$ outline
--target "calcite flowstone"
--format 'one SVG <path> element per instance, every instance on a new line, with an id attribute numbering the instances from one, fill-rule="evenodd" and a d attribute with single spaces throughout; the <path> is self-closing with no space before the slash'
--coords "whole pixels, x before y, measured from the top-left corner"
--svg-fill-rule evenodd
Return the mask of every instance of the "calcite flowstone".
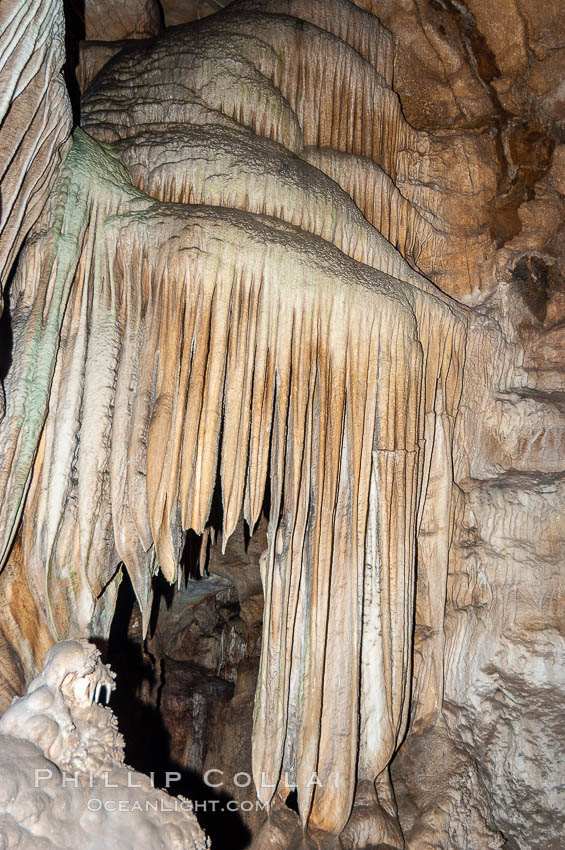
<path id="1" fill-rule="evenodd" d="M 0 295 L 4 289 L 13 263 L 26 235 L 40 214 L 63 156 L 71 128 L 71 109 L 61 70 L 64 60 L 64 19 L 62 3 L 57 0 L 30 0 L 30 2 L 3 2 L 0 8 L 0 119 L 1 123 L 0 174 L 2 193 L 0 220 Z"/>
<path id="2" fill-rule="evenodd" d="M 113 850 L 205 850 L 209 844 L 198 826 L 189 801 L 173 797 L 153 786 L 150 778 L 124 765 L 123 742 L 112 711 L 97 702 L 101 696 L 107 702 L 115 686 L 111 670 L 101 663 L 99 651 L 86 641 L 66 641 L 55 645 L 46 653 L 44 669 L 31 683 L 25 696 L 15 699 L 0 719 L 0 836 L 11 847 L 38 847 L 42 850 L 65 850 L 109 848 Z"/>
<path id="3" fill-rule="evenodd" d="M 211 3 L 191 4 L 190 16 L 203 19 L 144 42 L 85 47 L 79 74 L 84 91 L 81 129 L 51 191 L 29 201 L 22 164 L 4 174 L 11 205 L 2 243 L 8 269 L 45 197 L 50 198 L 22 251 L 10 293 L 14 351 L 4 385 L 7 415 L 0 425 L 0 539 L 9 564 L 2 577 L 7 603 L 1 623 L 10 681 L 2 697 L 29 679 L 46 639 L 108 633 L 124 563 L 147 629 L 155 571 L 177 580 L 187 527 L 209 536 L 212 507 L 221 493 L 224 543 L 244 516 L 251 528 L 263 512 L 266 480 L 270 479 L 268 551 L 260 560 L 266 605 L 253 746 L 254 778 L 267 775 L 272 812 L 257 838 L 260 847 L 289 845 L 366 847 L 376 840 L 400 849 L 559 848 L 564 828 L 562 741 L 564 618 L 563 584 L 565 289 L 563 278 L 562 30 L 559 4 L 522 0 L 499 4 L 382 0 L 240 0 L 205 18 Z M 152 33 L 153 24 L 117 26 L 112 8 L 99 38 L 129 38 Z M 5 127 L 35 151 L 34 126 L 6 105 Z M 68 128 L 62 108 L 47 157 L 50 173 Z M 41 56 L 31 24 L 23 28 L 24 68 Z M 31 95 L 6 68 L 8 100 Z M 249 677 L 232 706 L 233 723 L 249 700 Z M 298 814 L 284 809 L 292 783 L 298 780 Z M 60 66 L 60 40 L 55 39 L 50 73 Z M 46 1 L 47 21 L 60 21 L 60 11 Z M 314 767 L 325 785 L 307 791 Z M 387 765 L 400 744 L 392 769 L 398 818 Z M 57 101 L 41 91 L 41 110 Z"/>

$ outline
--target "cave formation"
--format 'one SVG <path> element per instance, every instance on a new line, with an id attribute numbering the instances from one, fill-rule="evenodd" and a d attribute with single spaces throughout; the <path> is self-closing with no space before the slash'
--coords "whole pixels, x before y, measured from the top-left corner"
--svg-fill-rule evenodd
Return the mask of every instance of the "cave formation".
<path id="1" fill-rule="evenodd" d="M 560 87 L 565 58 L 565 28 L 558 0 L 540 10 L 534 0 L 507 3 L 381 0 L 118 0 L 5 0 L 0 12 L 1 217 L 0 228 L 1 337 L 0 508 L 0 834 L 7 846 L 148 848 L 216 848 L 390 848 L 462 850 L 560 848 L 565 831 L 563 534 L 565 422 L 565 291 L 562 274 L 565 189 L 565 106 Z M 127 793 L 129 811 L 94 814 L 87 806 L 87 775 L 107 803 L 106 770 Z M 132 811 L 131 777 L 139 797 L 194 802 L 168 815 Z M 59 777 L 75 770 L 80 776 L 63 819 Z M 114 688 L 108 662 L 118 675 L 110 709 L 99 705 L 100 692 Z M 44 788 L 32 784 L 33 766 L 51 776 Z"/>

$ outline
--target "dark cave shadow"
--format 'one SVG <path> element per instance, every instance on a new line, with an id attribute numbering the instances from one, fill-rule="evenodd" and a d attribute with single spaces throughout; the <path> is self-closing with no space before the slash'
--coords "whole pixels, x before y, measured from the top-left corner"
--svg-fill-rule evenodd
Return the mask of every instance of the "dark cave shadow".
<path id="1" fill-rule="evenodd" d="M 19 255 L 14 262 L 3 294 L 3 310 L 0 319 L 0 392 L 4 393 L 3 385 L 13 362 L 13 339 L 12 316 L 10 298 L 10 294 L 13 277 L 18 264 Z"/>
<path id="2" fill-rule="evenodd" d="M 179 565 L 181 575 L 179 586 L 186 588 L 190 582 L 197 582 L 209 575 L 208 570 L 212 542 L 210 536 L 204 541 L 203 535 L 189 529 L 185 534 L 184 543 Z M 221 537 L 223 528 L 223 502 L 221 476 L 223 427 L 222 423 L 218 438 L 219 449 L 216 464 L 215 480 L 206 527 L 215 531 L 217 545 Z M 164 599 L 167 609 L 171 607 L 176 589 L 175 585 L 170 584 L 159 571 L 153 578 L 152 583 L 153 597 L 149 625 L 149 634 L 154 635 L 162 599 Z M 262 516 L 269 519 L 271 504 L 271 487 L 270 476 L 267 475 L 261 511 Z M 243 526 L 244 548 L 247 553 L 252 536 L 249 526 L 245 520 Z M 271 456 L 272 448 L 270 443 L 267 464 L 267 468 L 271 469 Z M 201 559 L 204 564 L 204 576 L 200 572 Z M 207 547 L 202 558 L 202 546 Z M 128 572 L 124 569 L 124 575 Z"/>
<path id="3" fill-rule="evenodd" d="M 62 70 L 72 109 L 74 127 L 80 123 L 80 103 L 81 95 L 76 72 L 79 62 L 79 51 L 80 41 L 85 38 L 85 0 L 63 0 L 63 4 L 65 23 L 65 62 Z"/>
<path id="4" fill-rule="evenodd" d="M 124 577 L 118 596 L 115 613 L 108 641 L 97 641 L 105 660 L 116 673 L 118 686 L 110 701 L 110 706 L 118 719 L 119 728 L 125 739 L 125 760 L 128 765 L 139 771 L 154 777 L 155 788 L 166 788 L 167 773 L 179 773 L 181 778 L 174 777 L 167 790 L 174 795 L 181 795 L 193 801 L 196 816 L 200 825 L 210 839 L 212 850 L 243 850 L 248 847 L 252 836 L 236 808 L 233 796 L 208 786 L 198 772 L 180 765 L 170 757 L 170 737 L 157 706 L 145 703 L 138 697 L 138 690 L 143 681 L 160 690 L 165 680 L 161 678 L 159 683 L 149 657 L 144 653 L 142 644 L 128 636 L 128 625 L 136 602 L 130 580 Z M 227 809 L 230 802 L 234 810 Z"/>
<path id="5" fill-rule="evenodd" d="M 190 529 L 185 533 L 185 538 L 179 566 L 181 573 L 180 585 L 186 588 L 190 582 L 198 582 L 208 575 L 208 568 L 212 543 L 209 536 L 204 543 L 203 536 Z M 149 626 L 149 633 L 153 635 L 157 626 L 157 621 L 162 599 L 164 599 L 167 609 L 171 606 L 177 588 L 168 582 L 160 572 L 153 579 L 152 584 L 153 596 Z M 222 534 L 223 522 L 223 511 L 220 469 L 221 465 L 221 450 L 218 454 L 215 483 L 206 527 L 213 529 L 216 535 L 216 545 Z M 271 497 L 269 476 L 267 478 L 261 514 L 268 519 L 270 514 L 270 507 Z M 244 522 L 243 527 L 244 545 L 247 552 L 252 537 L 248 524 Z M 204 577 L 200 573 L 201 552 L 203 544 L 207 547 L 203 557 L 204 565 Z M 222 432 L 220 432 L 219 441 L 221 447 Z M 270 452 L 268 462 L 270 467 Z"/>

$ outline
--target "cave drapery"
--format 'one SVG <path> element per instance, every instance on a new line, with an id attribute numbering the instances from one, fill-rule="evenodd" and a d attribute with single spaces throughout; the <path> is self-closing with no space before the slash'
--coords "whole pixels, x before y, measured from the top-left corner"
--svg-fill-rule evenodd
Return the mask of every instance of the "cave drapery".
<path id="1" fill-rule="evenodd" d="M 444 262 L 444 289 L 457 294 L 458 229 L 438 226 L 436 157 L 442 159 L 445 141 L 408 124 L 393 88 L 393 42 L 371 4 L 334 0 L 237 0 L 217 15 L 124 46 L 93 79 L 82 98 L 80 126 L 68 137 L 69 117 L 45 132 L 65 90 L 53 70 L 61 58 L 61 43 L 50 50 L 44 78 L 52 88 L 39 132 L 36 118 L 24 126 L 18 148 L 44 170 L 32 190 L 15 179 L 23 164 L 11 163 L 3 184 L 14 196 L 5 216 L 0 270 L 6 277 L 23 242 L 9 289 L 13 355 L 4 380 L 5 410 L 0 426 L 0 547 L 2 564 L 17 555 L 41 627 L 51 640 L 108 636 L 123 566 L 128 571 L 147 631 L 155 574 L 177 583 L 186 530 L 206 533 L 216 485 L 220 485 L 224 546 L 242 516 L 253 530 L 269 492 L 268 548 L 261 564 L 265 611 L 253 734 L 253 776 L 260 801 L 282 804 L 295 784 L 302 825 L 338 834 L 348 825 L 358 789 L 376 783 L 376 799 L 394 822 L 387 769 L 413 715 L 424 717 L 441 711 L 445 682 L 442 632 L 455 511 L 454 456 L 474 425 L 480 389 L 493 383 L 481 365 L 502 351 L 501 335 L 419 273 Z M 9 121 L 47 33 L 61 40 L 62 7 L 38 0 L 32 9 L 16 2 L 3 39 L 16 51 L 4 106 Z M 417 549 L 431 649 L 417 658 L 419 676 L 412 680 Z M 463 141 L 471 175 L 482 140 Z M 455 419 L 465 391 L 463 426 Z M 464 384 L 472 351 L 471 389 Z"/>
<path id="2" fill-rule="evenodd" d="M 222 490 L 224 540 L 234 531 L 241 509 L 251 529 L 258 519 L 270 477 L 269 547 L 263 571 L 266 611 L 253 740 L 254 777 L 259 798 L 268 803 L 276 786 L 283 800 L 296 783 L 302 821 L 339 834 L 350 816 L 356 782 L 382 775 L 406 729 L 409 701 L 416 528 L 427 489 L 427 474 L 434 449 L 448 463 L 449 437 L 460 394 L 465 326 L 464 313 L 426 282 L 361 218 L 346 195 L 312 167 L 306 173 L 321 202 L 317 216 L 295 151 L 315 137 L 355 156 L 365 155 L 395 175 L 395 143 L 410 133 L 377 68 L 386 64 L 386 53 L 362 60 L 351 46 L 297 21 L 244 11 L 222 22 L 166 36 L 141 57 L 160 85 L 155 63 L 191 82 L 194 95 L 181 101 L 180 113 L 187 113 L 197 92 L 207 114 L 201 135 L 180 128 L 176 137 L 156 128 L 146 156 L 177 157 L 176 172 L 151 170 L 150 197 L 135 187 L 111 147 L 99 147 L 79 129 L 53 193 L 50 224 L 23 251 L 12 293 L 17 365 L 6 381 L 7 410 L 2 437 L 5 499 L 1 523 L 6 554 L 27 493 L 22 521 L 22 553 L 29 584 L 57 639 L 108 632 L 118 564 L 125 563 L 147 623 L 155 568 L 175 582 L 186 530 L 205 531 L 218 468 Z M 128 133 L 115 150 L 127 162 L 138 150 L 121 96 L 133 68 L 139 94 L 144 78 L 135 49 L 103 75 L 83 103 L 83 125 L 96 136 L 113 137 L 112 120 Z M 225 67 L 231 83 L 218 89 L 217 41 L 225 28 L 244 62 L 253 56 L 256 94 L 249 102 L 247 80 Z M 202 146 L 226 157 L 253 157 L 263 169 L 247 181 L 228 163 L 228 179 L 207 180 L 210 161 Z M 340 86 L 353 79 L 362 97 L 315 104 L 321 87 L 335 86 L 327 51 L 341 61 Z M 148 77 L 146 113 L 135 120 L 140 129 L 165 121 Z M 300 66 L 290 69 L 275 58 L 279 39 L 295 40 Z M 295 109 L 281 105 L 277 127 L 263 103 L 289 99 Z M 304 61 L 320 39 L 326 43 L 318 68 Z M 266 136 L 264 144 L 251 144 L 246 126 Z M 330 220 L 326 195 L 336 198 Z"/>

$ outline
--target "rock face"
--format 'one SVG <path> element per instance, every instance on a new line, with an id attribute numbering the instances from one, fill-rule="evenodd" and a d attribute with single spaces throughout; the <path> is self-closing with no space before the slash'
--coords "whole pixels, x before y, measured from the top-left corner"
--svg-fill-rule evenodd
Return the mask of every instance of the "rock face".
<path id="1" fill-rule="evenodd" d="M 217 12 L 229 4 L 231 0 L 164 0 L 161 4 L 166 26 L 174 26 L 186 23 L 206 17 Z"/>
<path id="2" fill-rule="evenodd" d="M 515 360 L 524 351 L 511 320 L 529 321 L 511 302 L 502 305 L 498 317 L 505 333 L 498 339 L 487 326 L 483 351 L 490 349 L 497 364 L 488 377 L 491 392 L 482 394 L 479 383 L 467 385 L 470 412 L 460 419 L 461 438 L 471 429 L 488 451 L 467 453 L 470 439 L 462 440 L 455 474 L 462 494 L 451 557 L 447 595 L 445 699 L 446 714 L 474 761 L 480 757 L 481 775 L 490 791 L 493 819 L 504 836 L 518 846 L 539 847 L 560 845 L 556 833 L 563 829 L 563 793 L 558 777 L 563 774 L 562 752 L 556 743 L 563 738 L 563 721 L 558 705 L 563 701 L 565 684 L 561 661 L 565 647 L 562 587 L 563 533 L 560 518 L 564 497 L 560 442 L 564 434 L 561 398 L 540 382 L 535 371 Z M 539 340 L 546 334 L 540 326 L 530 329 Z M 466 656 L 462 646 L 473 645 L 473 652 Z M 509 806 L 515 814 L 508 818 Z"/>
<path id="3" fill-rule="evenodd" d="M 558 848 L 564 830 L 562 729 L 564 624 L 563 585 L 564 309 L 562 221 L 565 185 L 559 86 L 560 28 L 524 3 L 492 14 L 488 4 L 327 0 L 237 0 L 219 13 L 180 27 L 146 41 L 106 44 L 153 33 L 136 24 L 85 33 L 106 43 L 83 50 L 81 125 L 39 220 L 23 249 L 11 286 L 13 359 L 5 379 L 6 415 L 0 426 L 0 534 L 9 604 L 1 622 L 14 691 L 33 670 L 42 640 L 108 635 L 124 563 L 137 598 L 142 636 L 149 628 L 155 572 L 180 581 L 186 529 L 228 540 L 243 516 L 250 530 L 268 507 L 267 549 L 259 561 L 265 605 L 253 724 L 253 772 L 258 798 L 272 809 L 255 840 L 257 848 L 306 843 L 321 847 Z M 171 725 L 175 757 L 200 771 L 220 757 L 222 729 L 248 724 L 254 668 L 232 663 L 231 688 L 202 683 L 203 704 L 180 687 L 194 658 L 217 679 L 216 596 L 191 619 L 185 590 L 158 616 L 162 636 L 152 651 L 171 668 L 162 690 L 164 714 L 188 718 L 189 735 Z M 250 648 L 262 601 L 240 581 L 234 638 Z M 208 755 L 202 751 L 204 703 L 227 707 L 208 711 Z M 226 763 L 250 759 L 243 743 L 226 756 Z M 34 633 L 20 608 L 26 598 L 33 599 Z M 295 784 L 298 814 L 283 807 Z"/>
<path id="4" fill-rule="evenodd" d="M 86 0 L 82 14 L 84 19 L 84 38 L 89 41 L 118 41 L 130 39 L 148 38 L 157 34 L 161 28 L 161 10 L 157 0 L 122 0 L 119 4 L 109 0 Z"/>

